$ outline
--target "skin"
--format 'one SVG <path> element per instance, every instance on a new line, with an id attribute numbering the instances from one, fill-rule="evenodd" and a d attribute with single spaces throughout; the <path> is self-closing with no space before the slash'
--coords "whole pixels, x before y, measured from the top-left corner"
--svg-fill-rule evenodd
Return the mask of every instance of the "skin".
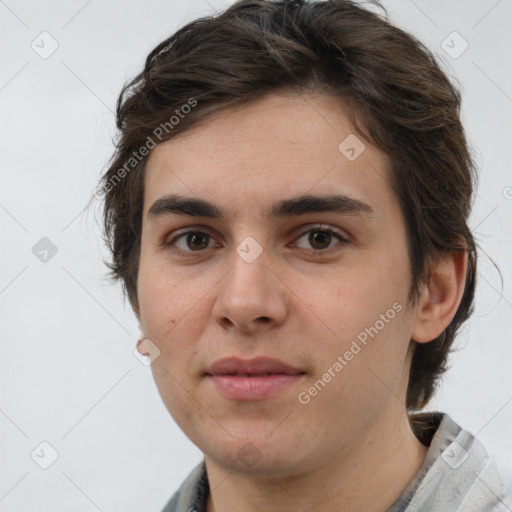
<path id="1" fill-rule="evenodd" d="M 166 408 L 187 436 L 204 454 L 211 490 L 207 511 L 339 511 L 342 502 L 344 512 L 388 510 L 422 464 L 427 450 L 412 433 L 406 416 L 405 399 L 410 363 L 415 344 L 427 342 L 439 335 L 453 318 L 461 299 L 467 262 L 465 254 L 445 254 L 437 261 L 416 305 L 407 308 L 410 278 L 404 218 L 389 182 L 388 157 L 370 143 L 355 161 L 349 161 L 337 147 L 353 130 L 343 102 L 322 94 L 299 96 L 291 93 L 267 96 L 242 108 L 226 110 L 152 150 L 147 162 L 138 289 L 138 318 L 143 335 L 161 351 L 152 364 L 154 378 Z M 244 402 L 226 399 L 204 375 L 206 366 L 223 357 L 236 356 L 246 359 L 263 355 L 278 358 L 306 372 L 297 384 L 263 401 Z M 307 194 L 326 195 L 334 193 L 346 195 L 369 204 L 374 214 L 323 212 L 270 219 L 264 213 L 277 201 Z M 309 389 L 350 347 L 357 335 L 372 325 L 396 303 L 404 306 L 307 405 L 298 402 L 298 394 Z M 153 218 L 147 212 L 155 201 L 171 193 L 208 200 L 224 211 L 225 219 L 168 214 Z M 253 237 L 264 250 L 254 262 L 248 264 L 235 250 L 248 237 Z M 183 236 L 172 246 L 163 247 L 185 228 L 210 235 L 199 250 Z M 307 236 L 318 231 L 317 223 L 333 231 L 349 241 L 342 244 L 334 234 L 320 247 L 312 245 Z M 243 448 L 259 460 L 250 466 L 237 456 Z M 147 351 L 146 342 L 138 345 L 141 354 Z"/>

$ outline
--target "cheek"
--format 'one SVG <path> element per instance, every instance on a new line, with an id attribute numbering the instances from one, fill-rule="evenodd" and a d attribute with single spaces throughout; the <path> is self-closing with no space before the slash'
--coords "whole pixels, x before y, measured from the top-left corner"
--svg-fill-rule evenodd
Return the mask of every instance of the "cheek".
<path id="1" fill-rule="evenodd" d="M 347 306 L 347 317 L 357 319 L 361 329 L 368 327 L 376 322 L 393 304 L 398 303 L 405 309 L 410 282 L 409 273 L 409 263 L 406 249 L 400 242 L 400 238 L 394 243 L 386 244 L 377 251 L 372 252 L 368 258 L 361 257 L 358 263 L 352 266 L 346 276 L 339 280 L 339 286 L 337 292 L 337 299 Z"/>
<path id="2" fill-rule="evenodd" d="M 138 295 L 142 319 L 145 326 L 148 330 L 155 330 L 160 332 L 171 329 L 192 305 L 188 305 L 192 300 L 189 291 L 193 288 L 187 285 L 187 280 L 184 275 L 173 271 L 166 263 L 162 256 L 156 255 L 146 248 L 141 251 L 141 255 L 138 278 Z"/>
<path id="3" fill-rule="evenodd" d="M 394 308 L 405 309 L 404 298 L 405 287 L 399 283 L 393 283 L 386 279 L 384 272 L 372 272 L 362 268 L 360 272 L 353 268 L 348 276 L 338 276 L 337 281 L 333 279 L 322 293 L 318 291 L 311 295 L 310 303 L 320 317 L 330 327 L 332 336 L 345 340 L 353 339 L 377 322 L 381 325 L 380 315 L 389 312 L 386 318 L 393 320 L 396 315 L 396 309 L 392 309 L 394 304 L 399 304 Z"/>
<path id="4" fill-rule="evenodd" d="M 145 334 L 149 336 L 153 332 L 160 333 L 165 329 L 171 329 L 181 315 L 179 309 L 182 302 L 175 300 L 178 294 L 177 285 L 171 283 L 161 274 L 156 271 L 156 269 L 147 270 L 142 267 L 139 273 L 138 288 L 138 292 L 141 316 L 145 330 Z"/>
<path id="5" fill-rule="evenodd" d="M 197 342 L 200 338 L 211 309 L 209 297 L 204 294 L 210 287 L 207 282 L 204 288 L 195 283 L 193 279 L 185 273 L 171 273 L 168 269 L 160 268 L 156 265 L 147 265 L 141 261 L 138 285 L 141 321 L 141 325 L 145 336 L 158 346 L 162 356 L 155 360 L 153 366 L 165 365 L 168 370 L 182 376 L 189 366 L 188 361 L 193 358 Z"/>
<path id="6" fill-rule="evenodd" d="M 397 314 L 388 313 L 388 323 L 380 324 L 379 317 L 372 314 L 367 315 L 368 320 L 352 318 L 345 316 L 338 321 L 337 336 L 322 344 L 322 354 L 317 350 L 317 364 L 315 374 L 304 387 L 302 397 L 312 401 L 304 410 L 315 411 L 315 415 L 331 418 L 325 423 L 334 422 L 349 430 L 352 426 L 348 418 L 359 418 L 358 422 L 363 426 L 372 424 L 388 402 L 401 395 L 400 383 L 408 346 L 407 322 L 404 318 L 403 311 Z M 381 310 L 377 312 L 386 314 L 387 309 Z"/>
<path id="7" fill-rule="evenodd" d="M 379 262 L 376 257 L 373 262 L 362 258 L 360 264 L 338 270 L 335 276 L 325 281 L 325 286 L 319 287 L 318 282 L 310 283 L 307 305 L 321 321 L 317 325 L 322 326 L 322 333 L 328 333 L 321 336 L 322 354 L 319 349 L 320 344 L 316 346 L 319 376 L 328 371 L 336 362 L 339 355 L 343 358 L 343 370 L 338 372 L 332 370 L 336 375 L 332 389 L 337 388 L 337 392 L 344 396 L 366 396 L 370 398 L 383 385 L 378 383 L 378 377 L 391 384 L 400 375 L 410 340 L 410 320 L 406 314 L 407 295 L 409 284 L 407 272 L 396 272 L 395 268 L 407 268 L 407 266 L 397 267 L 398 258 L 402 256 L 397 253 L 390 257 L 389 251 L 386 258 Z"/>

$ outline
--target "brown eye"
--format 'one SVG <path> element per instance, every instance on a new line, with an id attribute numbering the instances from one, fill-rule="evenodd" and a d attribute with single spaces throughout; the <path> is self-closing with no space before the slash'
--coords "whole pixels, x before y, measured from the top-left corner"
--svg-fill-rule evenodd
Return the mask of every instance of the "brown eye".
<path id="1" fill-rule="evenodd" d="M 332 238 L 331 234 L 325 231 L 311 231 L 308 238 L 308 241 L 314 249 L 324 249 L 328 248 Z"/>
<path id="2" fill-rule="evenodd" d="M 316 251 L 325 251 L 338 245 L 342 246 L 349 243 L 349 240 L 332 230 L 321 227 L 315 227 L 305 232 L 296 240 L 295 245 L 302 249 L 308 249 Z"/>
<path id="3" fill-rule="evenodd" d="M 186 236 L 186 241 L 187 247 L 193 250 L 198 250 L 207 248 L 209 240 L 209 235 L 202 233 L 191 233 Z"/>
<path id="4" fill-rule="evenodd" d="M 209 234 L 199 231 L 187 231 L 189 232 L 184 232 L 168 242 L 164 243 L 165 247 L 177 253 L 188 253 L 199 252 L 205 249 L 211 248 L 213 239 Z"/>

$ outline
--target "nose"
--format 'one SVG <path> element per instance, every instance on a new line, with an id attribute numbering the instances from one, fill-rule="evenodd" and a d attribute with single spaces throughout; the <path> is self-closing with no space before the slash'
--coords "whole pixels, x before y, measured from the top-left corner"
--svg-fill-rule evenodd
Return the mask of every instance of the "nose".
<path id="1" fill-rule="evenodd" d="M 272 329 L 284 322 L 288 314 L 289 307 L 286 295 L 286 288 L 267 264 L 266 258 L 262 255 L 250 264 L 235 253 L 233 267 L 221 281 L 219 291 L 213 307 L 212 315 L 215 320 L 224 329 L 238 330 L 245 334 L 254 334 Z"/>

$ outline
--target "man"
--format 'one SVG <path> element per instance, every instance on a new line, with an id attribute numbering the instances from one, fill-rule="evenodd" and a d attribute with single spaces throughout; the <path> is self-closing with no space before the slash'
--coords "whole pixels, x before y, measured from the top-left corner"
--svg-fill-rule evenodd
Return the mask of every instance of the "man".
<path id="1" fill-rule="evenodd" d="M 496 468 L 476 439 L 444 413 L 417 413 L 427 404 L 443 371 L 455 334 L 472 311 L 476 266 L 476 245 L 467 224 L 473 191 L 474 170 L 459 117 L 460 96 L 420 42 L 375 14 L 345 0 L 322 2 L 252 0 L 237 2 L 222 14 L 190 23 L 150 52 L 143 72 L 124 88 L 118 102 L 119 141 L 111 164 L 103 179 L 106 239 L 112 252 L 111 271 L 123 284 L 142 331 L 137 350 L 150 356 L 154 378 L 168 411 L 204 457 L 166 506 L 165 511 L 408 511 L 510 511 Z"/>

